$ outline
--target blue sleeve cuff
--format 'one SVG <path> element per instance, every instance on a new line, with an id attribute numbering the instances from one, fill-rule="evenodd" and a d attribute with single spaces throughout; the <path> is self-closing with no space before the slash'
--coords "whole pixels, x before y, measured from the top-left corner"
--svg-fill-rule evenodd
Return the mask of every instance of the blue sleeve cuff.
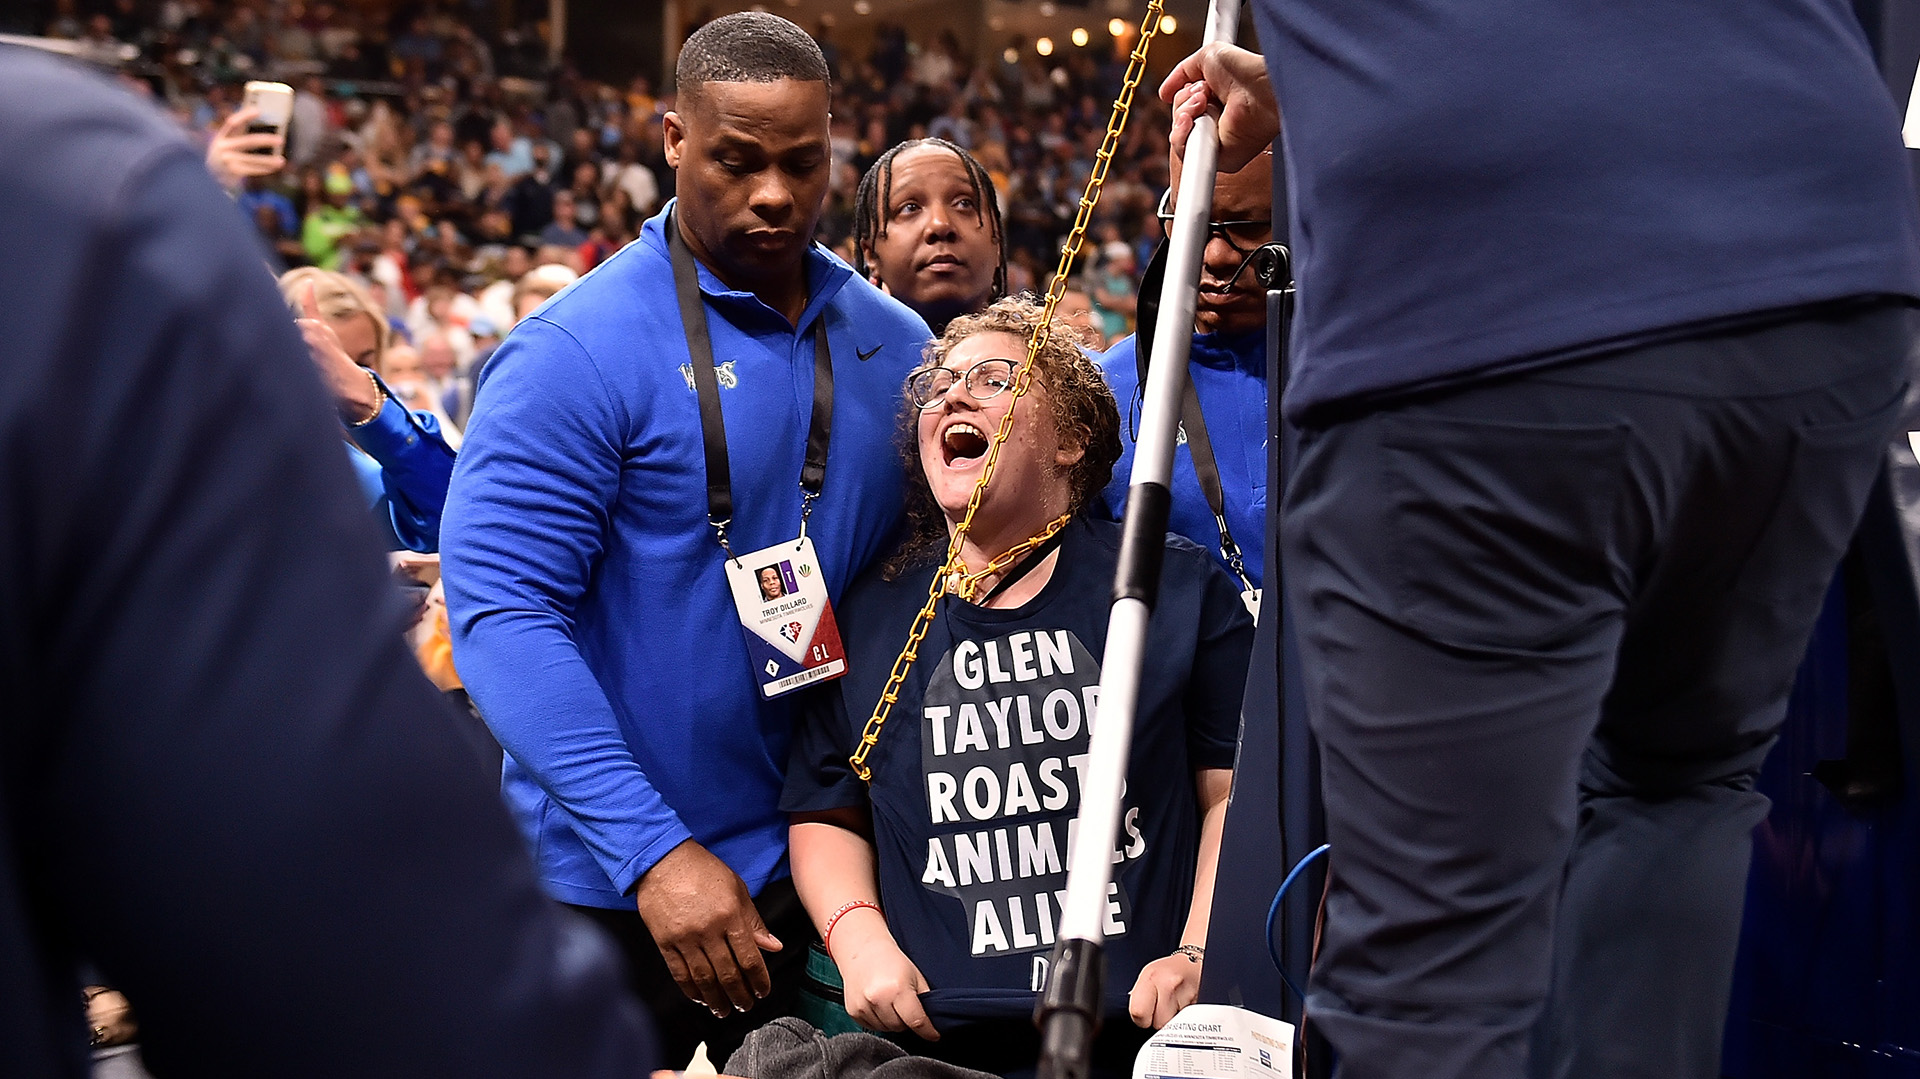
<path id="1" fill-rule="evenodd" d="M 676 819 L 663 829 L 658 837 L 647 844 L 611 877 L 615 886 L 621 895 L 632 896 L 641 878 L 663 858 L 680 844 L 693 838 L 691 832 Z"/>
<path id="2" fill-rule="evenodd" d="M 415 423 L 410 411 L 389 395 L 384 395 L 381 410 L 370 422 L 358 427 L 349 427 L 349 433 L 355 444 L 384 466 L 392 465 L 411 448 L 418 445 L 424 433 Z"/>

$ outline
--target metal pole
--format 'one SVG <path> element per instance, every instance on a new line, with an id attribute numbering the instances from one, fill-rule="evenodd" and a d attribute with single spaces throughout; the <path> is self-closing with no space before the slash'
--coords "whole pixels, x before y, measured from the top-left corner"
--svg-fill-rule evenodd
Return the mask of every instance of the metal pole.
<path id="1" fill-rule="evenodd" d="M 1218 153 L 1216 122 L 1205 115 L 1195 123 L 1184 148 L 1184 167 L 1160 300 L 1159 325 L 1167 330 L 1154 336 L 1134 466 L 1132 472 L 1102 670 L 1097 723 L 1093 730 L 1058 939 L 1036 1018 L 1043 1037 L 1038 1079 L 1085 1079 L 1090 1070 L 1092 1042 L 1100 1024 L 1104 977 L 1103 926 L 1148 625 L 1157 593 L 1170 506 L 1170 475 L 1186 380 L 1198 283 L 1206 244 Z M 1203 41 L 1233 42 L 1239 15 L 1239 0 L 1212 0 Z"/>

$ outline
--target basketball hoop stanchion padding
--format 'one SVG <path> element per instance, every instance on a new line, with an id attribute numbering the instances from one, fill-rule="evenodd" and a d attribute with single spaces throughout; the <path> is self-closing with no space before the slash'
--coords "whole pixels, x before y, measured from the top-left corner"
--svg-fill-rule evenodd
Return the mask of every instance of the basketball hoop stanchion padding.
<path id="1" fill-rule="evenodd" d="M 1218 151 L 1216 121 L 1205 115 L 1196 121 L 1183 149 L 1184 165 L 1159 306 L 1160 325 L 1171 329 L 1155 335 L 1144 393 L 1144 406 L 1125 514 L 1101 677 L 1098 720 L 1093 729 L 1058 936 L 1036 1018 L 1042 1032 L 1038 1079 L 1085 1079 L 1090 1074 L 1092 1046 L 1100 1025 L 1104 979 L 1103 924 L 1148 625 L 1157 595 L 1170 507 L 1170 478 L 1179 418 L 1184 397 L 1198 282 L 1208 233 Z M 1203 41 L 1233 42 L 1240 0 L 1212 0 Z"/>

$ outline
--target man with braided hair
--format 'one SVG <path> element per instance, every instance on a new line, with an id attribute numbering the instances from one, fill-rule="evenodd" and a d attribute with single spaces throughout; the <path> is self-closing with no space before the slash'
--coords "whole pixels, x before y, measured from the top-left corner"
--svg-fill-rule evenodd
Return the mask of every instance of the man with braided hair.
<path id="1" fill-rule="evenodd" d="M 978 313 L 1006 293 L 1007 268 L 1001 215 L 992 182 L 982 165 L 960 146 L 938 137 L 901 142 L 881 155 L 864 175 L 856 193 L 854 237 L 856 270 L 926 319 L 937 335 L 954 316 Z"/>

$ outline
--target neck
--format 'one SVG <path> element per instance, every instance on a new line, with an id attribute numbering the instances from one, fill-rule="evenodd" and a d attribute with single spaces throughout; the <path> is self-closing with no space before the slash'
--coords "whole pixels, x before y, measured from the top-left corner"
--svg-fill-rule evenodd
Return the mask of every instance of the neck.
<path id="1" fill-rule="evenodd" d="M 1020 507 L 1020 511 L 1001 517 L 983 511 L 977 514 L 961 545 L 960 557 L 974 572 L 982 569 L 992 560 L 1044 530 L 1050 523 L 1066 511 L 1067 498 L 1048 498 Z M 957 528 L 959 519 L 950 517 L 948 523 L 949 537 Z"/>
<path id="2" fill-rule="evenodd" d="M 806 270 L 804 256 L 788 271 L 784 271 L 770 278 L 747 277 L 725 267 L 711 255 L 706 245 L 686 224 L 682 215 L 675 213 L 674 222 L 695 260 L 710 271 L 730 290 L 749 292 L 797 326 L 807 304 Z"/>

